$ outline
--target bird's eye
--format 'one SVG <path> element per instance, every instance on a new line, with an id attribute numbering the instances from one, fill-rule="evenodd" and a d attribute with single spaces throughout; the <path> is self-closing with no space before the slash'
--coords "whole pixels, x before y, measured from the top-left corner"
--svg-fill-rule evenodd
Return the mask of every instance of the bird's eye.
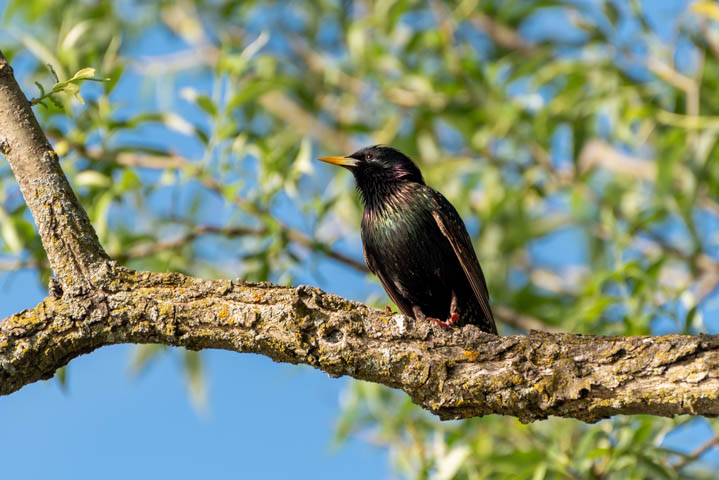
<path id="1" fill-rule="evenodd" d="M 370 154 L 366 154 L 365 159 L 368 162 L 370 162 L 374 160 L 374 155 Z"/>

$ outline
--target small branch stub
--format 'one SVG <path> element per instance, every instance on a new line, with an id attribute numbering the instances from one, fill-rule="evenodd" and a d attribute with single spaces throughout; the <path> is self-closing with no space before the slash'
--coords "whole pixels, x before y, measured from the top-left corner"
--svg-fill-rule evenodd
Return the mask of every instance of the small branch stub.
<path id="1" fill-rule="evenodd" d="M 10 145 L 6 138 L 0 138 L 0 152 L 4 155 L 8 155 L 10 152 Z"/>

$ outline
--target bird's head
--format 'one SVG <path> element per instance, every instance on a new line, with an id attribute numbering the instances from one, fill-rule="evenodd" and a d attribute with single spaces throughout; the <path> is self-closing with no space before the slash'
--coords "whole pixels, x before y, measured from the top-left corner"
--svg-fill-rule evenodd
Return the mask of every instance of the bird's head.
<path id="1" fill-rule="evenodd" d="M 388 185 L 407 182 L 424 183 L 421 172 L 411 159 L 396 149 L 381 145 L 376 145 L 361 149 L 345 157 L 338 157 L 334 156 L 317 158 L 318 160 L 336 165 L 342 166 L 350 170 L 354 175 L 360 190 L 364 191 L 378 185 Z"/>

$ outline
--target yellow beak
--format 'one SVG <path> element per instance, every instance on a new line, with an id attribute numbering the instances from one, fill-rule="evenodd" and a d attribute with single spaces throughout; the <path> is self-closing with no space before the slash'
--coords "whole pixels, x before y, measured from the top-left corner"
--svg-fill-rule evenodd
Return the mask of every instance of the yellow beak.
<path id="1" fill-rule="evenodd" d="M 326 157 L 319 157 L 318 160 L 324 162 L 336 165 L 347 167 L 355 167 L 358 161 L 352 158 L 336 156 L 328 156 Z"/>

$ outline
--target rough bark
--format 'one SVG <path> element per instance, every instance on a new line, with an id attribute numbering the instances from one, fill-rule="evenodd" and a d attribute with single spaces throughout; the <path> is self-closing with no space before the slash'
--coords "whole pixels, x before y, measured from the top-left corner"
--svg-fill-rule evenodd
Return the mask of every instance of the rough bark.
<path id="1" fill-rule="evenodd" d="M 712 416 L 719 414 L 719 336 L 606 337 L 542 333 L 504 337 L 486 334 L 471 326 L 452 330 L 379 311 L 311 288 L 201 280 L 174 273 L 163 274 L 128 270 L 109 260 L 67 181 L 5 59 L 0 52 L 0 146 L 9 161 L 36 222 L 51 265 L 61 284 L 37 307 L 14 315 L 0 322 L 0 396 L 11 393 L 36 380 L 51 378 L 56 370 L 78 356 L 105 345 L 121 343 L 160 343 L 193 349 L 214 348 L 263 354 L 277 361 L 309 364 L 334 376 L 346 375 L 403 389 L 418 404 L 446 419 L 500 413 L 531 421 L 554 415 L 592 421 L 612 415 L 640 413 L 660 415 L 693 414 Z"/>
<path id="2" fill-rule="evenodd" d="M 0 326 L 0 394 L 8 394 L 35 380 L 50 378 L 56 370 L 75 357 L 105 345 L 121 343 L 160 343 L 195 349 L 214 348 L 263 354 L 276 361 L 309 364 L 334 376 L 346 375 L 403 389 L 418 404 L 445 419 L 470 417 L 492 413 L 513 415 L 526 422 L 554 415 L 590 421 L 621 413 L 716 415 L 719 411 L 719 338 L 712 336 L 608 337 L 538 333 L 527 336 L 500 337 L 483 333 L 472 326 L 451 330 L 376 310 L 306 286 L 293 288 L 270 285 L 201 280 L 174 273 L 133 272 L 109 262 L 104 277 L 110 279 L 99 290 L 79 296 L 49 297 L 35 308 L 7 318 Z"/>
<path id="3" fill-rule="evenodd" d="M 60 166 L 57 155 L 51 147 L 32 111 L 30 103 L 20 89 L 14 77 L 12 68 L 0 51 L 0 152 L 5 155 L 17 180 L 24 198 L 33 216 L 51 267 L 62 288 L 80 291 L 93 287 L 99 280 L 96 275 L 104 270 L 99 267 L 109 259 L 102 248 L 86 213 L 79 203 Z"/>

